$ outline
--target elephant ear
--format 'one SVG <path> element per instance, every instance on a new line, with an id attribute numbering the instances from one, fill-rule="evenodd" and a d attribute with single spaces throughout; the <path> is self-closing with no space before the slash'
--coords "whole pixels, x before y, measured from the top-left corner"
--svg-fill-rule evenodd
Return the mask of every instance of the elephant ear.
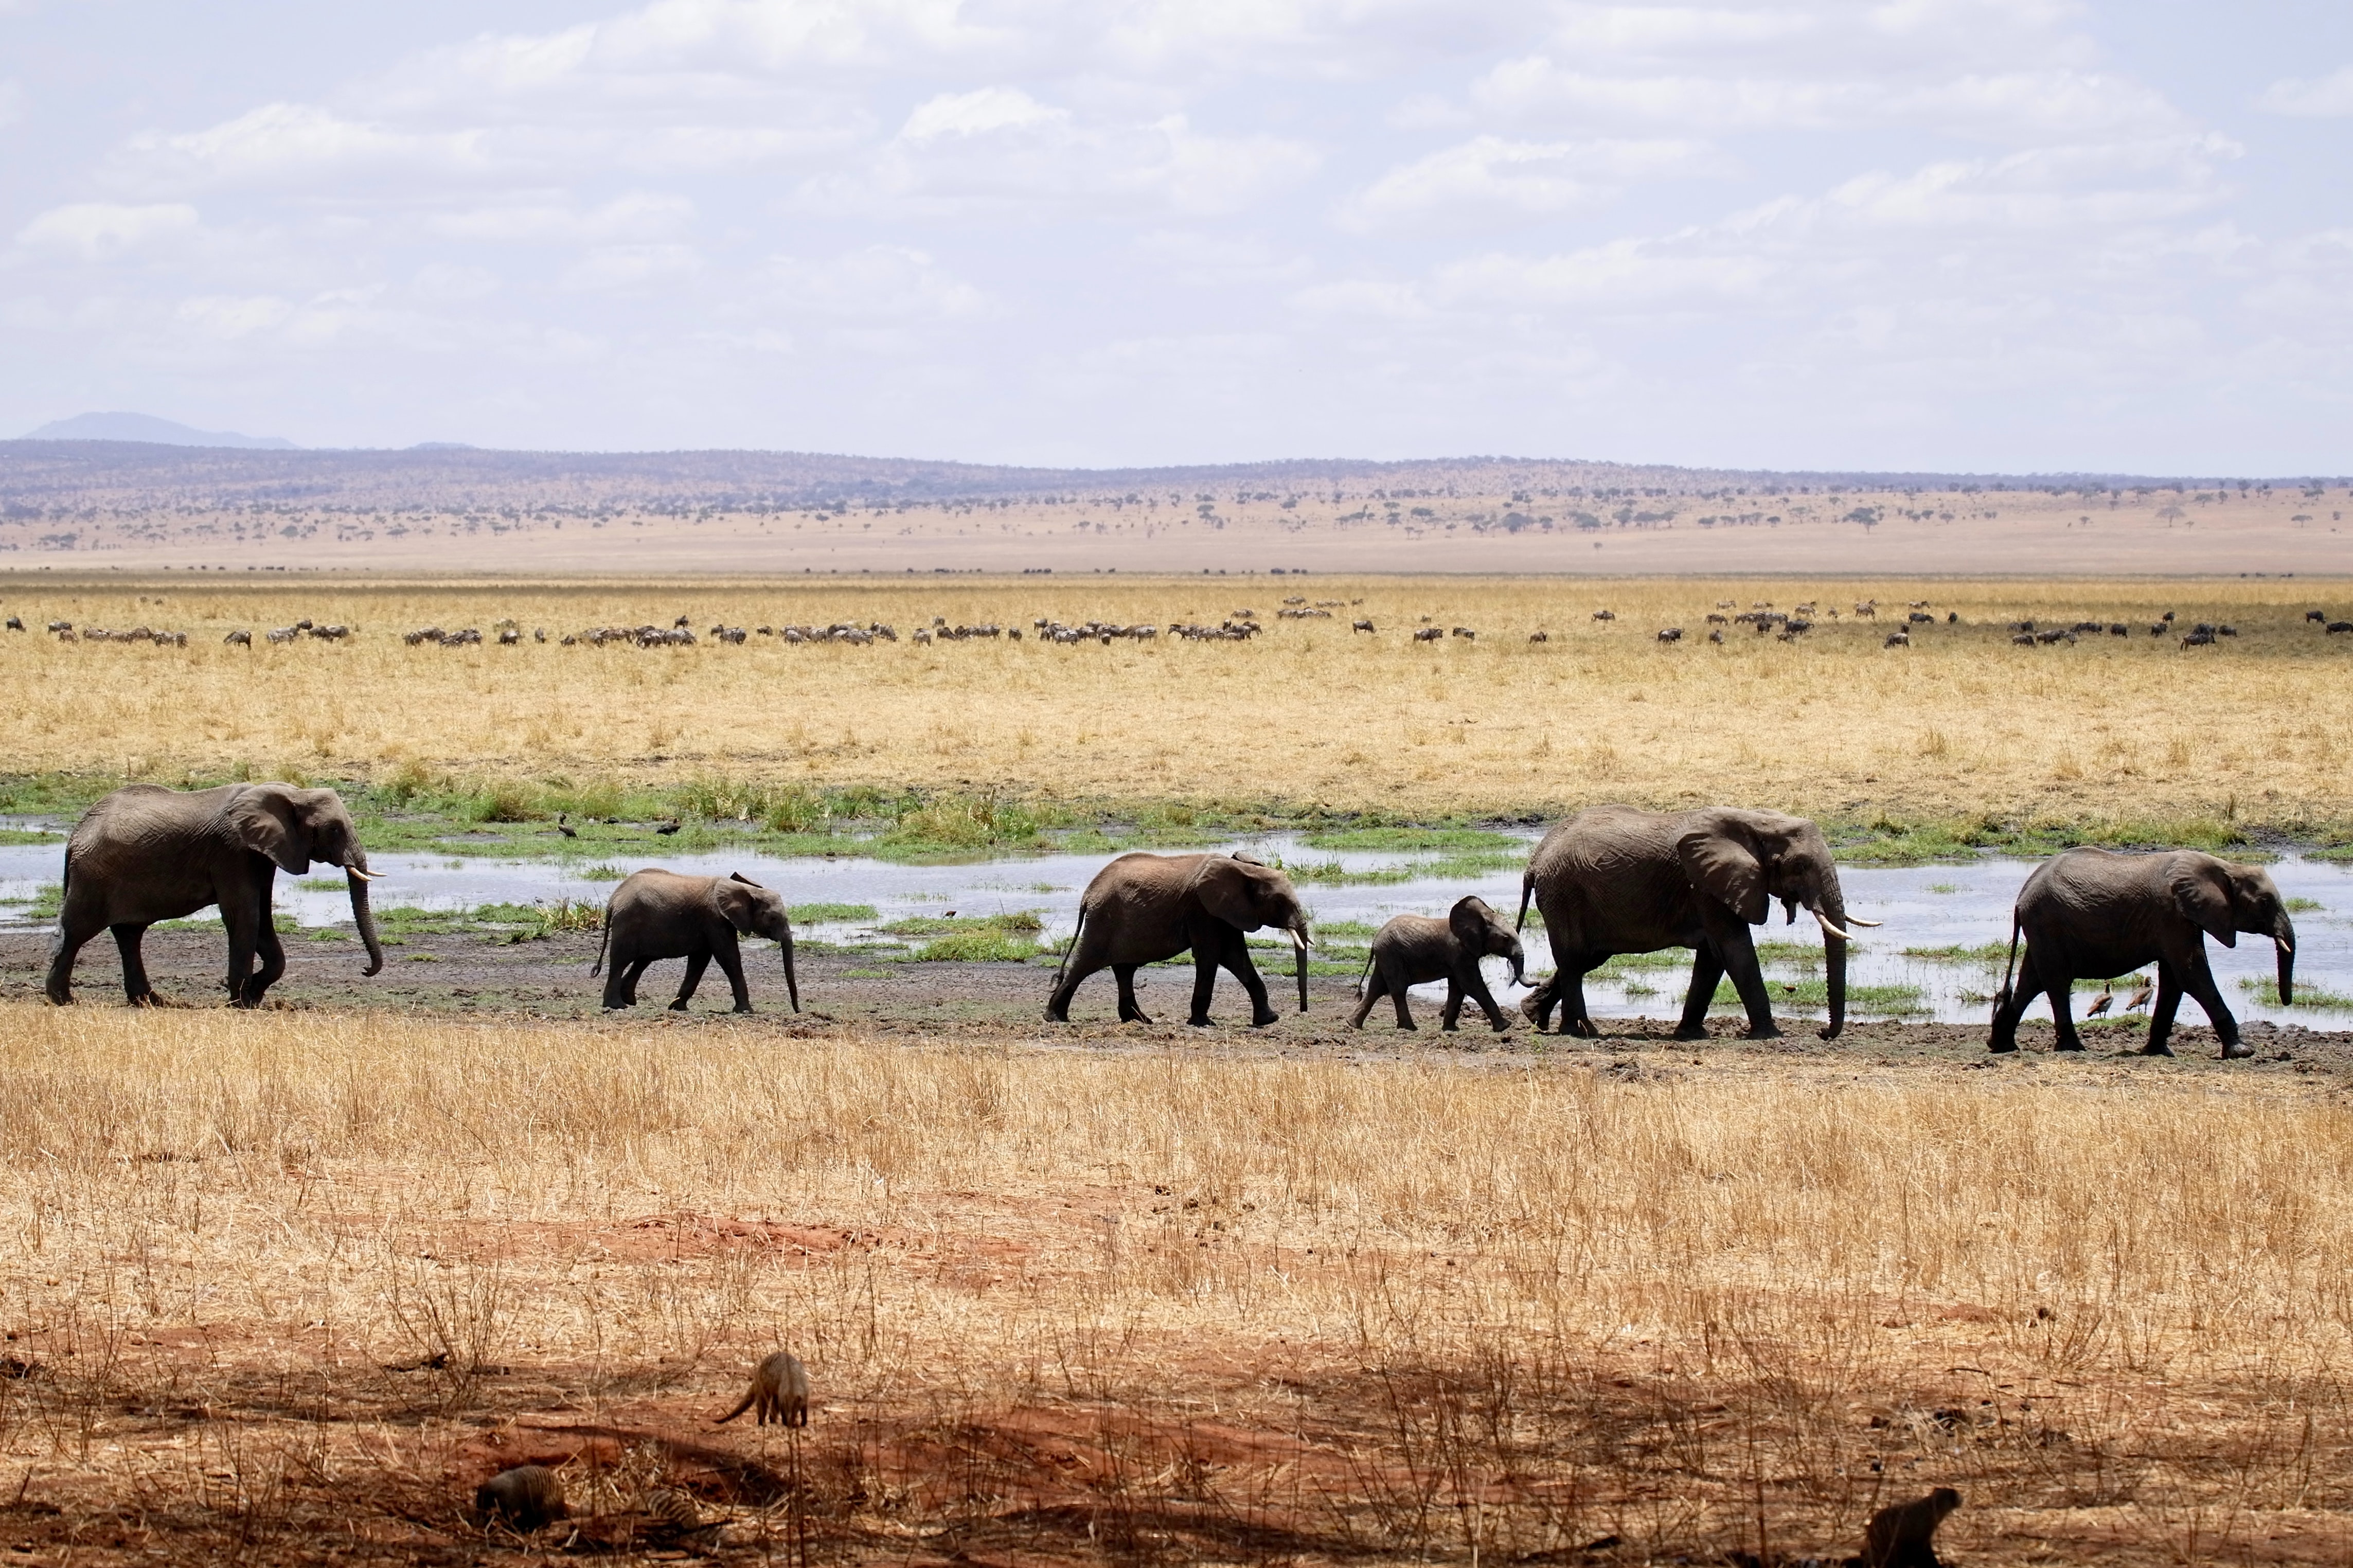
<path id="1" fill-rule="evenodd" d="M 1463 898 L 1453 906 L 1448 917 L 1449 930 L 1463 953 L 1475 958 L 1488 952 L 1493 918 L 1492 909 L 1474 895 Z"/>
<path id="2" fill-rule="evenodd" d="M 1748 925 L 1763 924 L 1769 906 L 1765 868 L 1748 845 L 1719 825 L 1694 828 L 1677 839 L 1677 856 L 1693 886 L 1734 910 Z"/>
<path id="3" fill-rule="evenodd" d="M 2175 859 L 2168 883 L 2182 914 L 2226 947 L 2235 947 L 2236 923 L 2228 874 L 2220 864 L 2200 857 L 2184 856 Z"/>
<path id="4" fill-rule="evenodd" d="M 1220 857 L 1207 857 L 1188 884 L 1188 889 L 1210 915 L 1242 931 L 1255 931 L 1264 923 L 1257 910 L 1257 885 L 1251 871 L 1258 869 L 1256 863 Z"/>
<path id="5" fill-rule="evenodd" d="M 760 888 L 737 873 L 713 883 L 712 894 L 715 904 L 735 931 L 742 934 L 757 934 L 753 924 L 755 913 L 755 902 L 751 895 Z"/>
<path id="6" fill-rule="evenodd" d="M 295 803 L 280 791 L 263 788 L 247 788 L 236 797 L 225 814 L 231 831 L 244 847 L 264 856 L 290 874 L 300 875 L 310 870 L 311 846 L 309 830 Z"/>

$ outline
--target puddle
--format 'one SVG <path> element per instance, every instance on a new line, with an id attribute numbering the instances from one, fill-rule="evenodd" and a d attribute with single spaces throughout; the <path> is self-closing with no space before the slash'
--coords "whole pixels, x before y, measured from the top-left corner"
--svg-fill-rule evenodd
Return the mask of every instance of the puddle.
<path id="1" fill-rule="evenodd" d="M 1907 868 L 1842 868 L 1841 874 L 1850 912 L 1884 923 L 1862 937 L 1850 962 L 1849 987 L 1906 987 L 1916 995 L 1901 1006 L 1851 1004 L 1851 1015 L 1968 1023 L 1987 1021 L 2000 963 L 1922 962 L 1903 951 L 2006 943 L 2014 894 L 2037 862 L 2007 859 Z M 1050 944 L 1068 939 L 1082 889 L 1110 857 L 1096 853 L 921 868 L 859 858 L 781 859 L 752 853 L 670 855 L 652 862 L 686 874 L 742 874 L 784 891 L 791 903 L 871 906 L 875 921 L 803 922 L 805 934 L 840 944 L 875 940 L 873 927 L 908 917 L 1036 912 Z M 371 857 L 376 908 L 468 909 L 485 904 L 604 900 L 616 879 L 586 874 L 596 861 L 500 861 L 388 852 Z M 2353 997 L 2353 867 L 2287 857 L 2267 866 L 2284 895 L 2321 906 L 2297 911 L 2299 988 Z M 1440 913 L 1462 894 L 1475 892 L 1509 915 L 1518 908 L 1520 868 L 1478 874 L 1361 885 L 1302 884 L 1314 922 L 1377 925 L 1398 912 Z M 2271 990 L 2274 953 L 2267 940 L 2247 936 L 2234 951 L 2209 942 L 2209 959 L 2236 1016 L 2339 1028 L 2353 1023 L 2353 1009 L 2280 1008 Z M 1689 972 L 1681 964 L 1588 982 L 1588 1009 L 1598 1016 L 1677 1016 Z M 0 847 L 0 927 L 36 924 L 25 902 L 58 881 L 63 844 Z M 1312 849 L 1293 835 L 1272 835 L 1220 845 L 1293 864 L 1338 862 L 1352 873 L 1414 865 L 1414 854 Z M 277 906 L 308 927 L 349 921 L 341 879 L 280 878 Z M 1820 978 L 1818 928 L 1802 913 L 1794 926 L 1775 922 L 1757 931 L 1758 939 L 1810 948 L 1814 963 L 1771 963 L 1778 1016 L 1809 1016 L 1777 987 Z M 1552 967 L 1540 933 L 1528 936 L 1530 971 Z M 1522 993 L 1504 983 L 1491 961 L 1490 980 L 1507 1005 Z M 2202 1010 L 2185 999 L 2180 1022 L 2203 1023 Z M 2038 999 L 2028 1016 L 2048 1017 L 2047 1004 Z M 1443 996 L 1441 987 L 1418 988 L 1417 995 Z M 1362 935 L 1334 939 L 1361 949 Z M 2077 1018 L 2092 998 L 2079 992 Z"/>

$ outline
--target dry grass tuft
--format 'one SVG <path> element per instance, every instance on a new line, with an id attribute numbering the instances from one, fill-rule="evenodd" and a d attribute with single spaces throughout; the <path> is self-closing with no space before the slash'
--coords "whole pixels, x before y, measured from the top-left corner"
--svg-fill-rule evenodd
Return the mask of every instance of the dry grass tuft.
<path id="1" fill-rule="evenodd" d="M 1970 1561 L 2035 1553 L 2148 1563 L 2342 1552 L 2353 1436 L 2343 1395 L 2353 1323 L 2353 1130 L 2326 1098 L 2258 1086 L 2224 1095 L 2092 1062 L 1862 1073 L 1758 1053 L 1702 1075 L 1655 1066 L 1371 1064 L 883 1044 L 716 1025 L 596 1026 L 0 1007 L 0 1195 L 16 1235 L 0 1274 L 20 1376 L 0 1382 L 0 1458 L 21 1508 L 138 1498 L 147 1540 L 206 1551 L 290 1552 L 332 1512 L 345 1550 L 386 1558 L 464 1536 L 456 1501 L 490 1470 L 527 1458 L 565 1465 L 594 1540 L 654 1525 L 667 1487 L 693 1492 L 732 1545 L 852 1556 L 1020 1552 L 1079 1560 L 1205 1557 L 1525 1558 L 1616 1536 L 1622 1560 L 1848 1552 L 1873 1505 L 1951 1483 L 1969 1497 L 1946 1543 Z M 809 1362 L 820 1408 L 806 1438 L 696 1426 L 739 1394 L 744 1367 L 780 1342 Z"/>

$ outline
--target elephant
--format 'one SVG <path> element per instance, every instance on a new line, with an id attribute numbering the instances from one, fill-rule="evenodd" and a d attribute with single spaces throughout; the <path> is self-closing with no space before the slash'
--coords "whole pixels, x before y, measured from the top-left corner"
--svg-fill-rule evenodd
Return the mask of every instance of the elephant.
<path id="1" fill-rule="evenodd" d="M 1450 984 L 1440 1024 L 1444 1031 L 1455 1031 L 1466 995 L 1476 1002 L 1493 1030 L 1504 1033 L 1510 1026 L 1487 985 L 1479 964 L 1483 956 L 1500 956 L 1510 960 L 1514 984 L 1525 984 L 1525 953 L 1517 935 L 1482 899 L 1469 895 L 1458 901 L 1445 919 L 1402 913 L 1387 921 L 1375 937 L 1366 963 L 1369 984 L 1360 976 L 1361 999 L 1350 1026 L 1361 1029 L 1377 1000 L 1386 994 L 1393 1000 L 1399 1029 L 1416 1029 L 1408 1004 L 1408 987 L 1443 979 Z"/>
<path id="2" fill-rule="evenodd" d="M 1520 1004 L 1541 1033 L 1555 1005 L 1562 1007 L 1561 1033 L 1592 1036 L 1598 1033 L 1585 1008 L 1582 975 L 1612 956 L 1683 945 L 1695 950 L 1689 992 L 1675 1038 L 1700 1039 L 1719 979 L 1729 974 L 1747 1012 L 1749 1038 L 1778 1037 L 1749 928 L 1766 921 L 1771 900 L 1780 900 L 1790 921 L 1801 905 L 1814 915 L 1823 932 L 1829 1019 L 1820 1037 L 1835 1039 L 1844 1026 L 1848 925 L 1873 926 L 1880 922 L 1848 918 L 1829 844 L 1813 821 L 1770 811 L 1716 806 L 1670 814 L 1607 805 L 1589 808 L 1550 830 L 1535 849 L 1524 877 L 1519 924 L 1533 895 L 1548 933 L 1557 972 Z"/>
<path id="3" fill-rule="evenodd" d="M 1313 940 L 1303 909 L 1287 875 L 1246 856 L 1202 854 L 1163 856 L 1138 852 L 1118 857 L 1096 875 L 1082 894 L 1078 921 L 1045 1013 L 1048 1022 L 1068 1022 L 1069 1004 L 1082 981 L 1107 966 L 1116 976 L 1120 1021 L 1151 1023 L 1134 1000 L 1134 975 L 1136 968 L 1191 950 L 1196 973 L 1189 1024 L 1206 1027 L 1218 969 L 1224 966 L 1243 984 L 1252 1003 L 1254 1027 L 1277 1021 L 1264 984 L 1248 953 L 1243 932 L 1273 926 L 1290 932 L 1296 955 L 1300 1011 L 1307 1010 L 1306 963 Z"/>
<path id="4" fill-rule="evenodd" d="M 2060 1050 L 2084 1050 L 2068 1005 L 2074 979 L 2123 975 L 2154 961 L 2159 976 L 2144 1054 L 2170 1056 L 2168 1039 L 2184 990 L 2200 1001 L 2221 1042 L 2225 1059 L 2251 1057 L 2212 977 L 2202 942 L 2207 934 L 2231 948 L 2241 931 L 2270 936 L 2275 943 L 2277 988 L 2282 1005 L 2292 1004 L 2295 934 L 2282 896 L 2266 871 L 2190 850 L 2135 854 L 2079 847 L 2047 861 L 2030 876 L 2017 900 L 2003 986 L 1998 995 L 1988 1048 L 1998 1055 L 2017 1050 L 2016 1028 L 2026 1005 L 2040 993 L 2050 997 Z M 2016 951 L 2021 931 L 2027 942 L 2022 964 Z"/>
<path id="5" fill-rule="evenodd" d="M 120 950 L 125 994 L 133 1005 L 153 1005 L 157 999 L 142 963 L 141 942 L 149 925 L 218 905 L 229 944 L 227 986 L 235 1005 L 252 1008 L 283 973 L 286 960 L 270 915 L 275 872 L 303 875 L 314 861 L 339 867 L 345 872 L 353 919 L 369 956 L 364 975 L 379 973 L 385 962 L 367 894 L 371 874 L 350 815 L 335 791 L 251 782 L 186 793 L 142 784 L 126 786 L 96 802 L 75 826 L 66 847 L 62 908 L 45 989 L 53 1004 L 70 1004 L 73 966 L 79 950 L 101 930 L 112 930 Z"/>
<path id="6" fill-rule="evenodd" d="M 636 1005 L 638 981 L 650 962 L 683 956 L 687 961 L 686 975 L 670 1010 L 685 1011 L 710 962 L 715 957 L 731 985 L 735 1013 L 753 1013 L 739 952 L 738 934 L 765 936 L 778 942 L 793 1011 L 800 1011 L 794 947 L 786 907 L 781 895 L 735 873 L 727 878 L 685 876 L 659 868 L 646 868 L 624 879 L 608 899 L 598 957 L 590 973 L 594 977 L 610 957 L 602 1005 L 610 1011 Z"/>

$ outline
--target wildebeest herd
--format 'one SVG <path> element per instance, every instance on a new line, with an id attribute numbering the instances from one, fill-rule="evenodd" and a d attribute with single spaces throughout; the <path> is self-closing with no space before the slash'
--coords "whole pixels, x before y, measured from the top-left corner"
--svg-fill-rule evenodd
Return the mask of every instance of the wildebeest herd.
<path id="1" fill-rule="evenodd" d="M 1672 813 L 1604 805 L 1556 825 L 1532 850 L 1513 925 L 1474 896 L 1457 900 L 1444 919 L 1399 914 L 1374 936 L 1352 1025 L 1361 1026 L 1376 1000 L 1391 998 L 1400 1027 L 1415 1027 L 1405 997 L 1411 985 L 1446 981 L 1445 1028 L 1453 1028 L 1467 1000 L 1499 1031 L 1510 1025 L 1480 972 L 1481 960 L 1499 955 L 1525 984 L 1518 933 L 1535 904 L 1556 966 L 1519 1005 L 1536 1030 L 1597 1036 L 1584 996 L 1584 977 L 1614 956 L 1686 947 L 1694 954 L 1676 1038 L 1702 1038 L 1720 981 L 1731 981 L 1754 1038 L 1778 1035 L 1752 932 L 1779 902 L 1788 921 L 1803 908 L 1822 931 L 1829 1040 L 1845 1026 L 1848 928 L 1876 924 L 1847 912 L 1831 849 L 1813 821 L 1774 811 L 1717 806 Z M 274 877 L 324 864 L 343 870 L 370 976 L 385 963 L 367 890 L 374 878 L 349 812 L 334 791 L 256 782 L 188 792 L 130 784 L 94 804 L 69 834 L 46 994 L 69 1004 L 77 953 L 102 930 L 115 936 L 129 1002 L 155 1003 L 140 952 L 147 928 L 217 905 L 229 946 L 226 986 L 234 1005 L 254 1007 L 286 968 L 270 909 Z M 2062 853 L 2030 876 L 2015 904 L 2008 962 L 1988 1044 L 1994 1052 L 2014 1051 L 2019 1016 L 2038 994 L 2049 997 L 2060 1050 L 2083 1048 L 2070 1009 L 2074 980 L 2124 975 L 2155 963 L 2146 1052 L 2163 1055 L 2183 994 L 2203 1007 L 2228 1058 L 2250 1055 L 2207 963 L 2205 939 L 2233 946 L 2243 931 L 2275 942 L 2279 1001 L 2292 1004 L 2295 934 L 2284 900 L 2267 872 L 2190 849 L 2127 853 L 2083 847 Z M 1120 1021 L 1150 1023 L 1134 996 L 1136 970 L 1190 952 L 1195 973 L 1188 1023 L 1206 1026 L 1219 970 L 1229 972 L 1248 994 L 1255 1026 L 1278 1018 L 1248 949 L 1247 933 L 1273 929 L 1291 939 L 1302 1013 L 1308 1010 L 1309 917 L 1287 874 L 1242 854 L 1136 854 L 1114 858 L 1087 885 L 1044 1012 L 1049 1022 L 1066 1022 L 1077 988 L 1099 970 L 1113 972 Z M 756 935 L 777 942 L 794 1010 L 800 1006 L 792 931 L 784 896 L 741 877 L 690 877 L 649 868 L 624 879 L 607 900 L 598 962 L 607 1009 L 628 1008 L 649 964 L 682 958 L 687 969 L 671 1008 L 683 1011 L 714 959 L 729 982 L 736 1012 L 752 1012 L 738 939 Z"/>

